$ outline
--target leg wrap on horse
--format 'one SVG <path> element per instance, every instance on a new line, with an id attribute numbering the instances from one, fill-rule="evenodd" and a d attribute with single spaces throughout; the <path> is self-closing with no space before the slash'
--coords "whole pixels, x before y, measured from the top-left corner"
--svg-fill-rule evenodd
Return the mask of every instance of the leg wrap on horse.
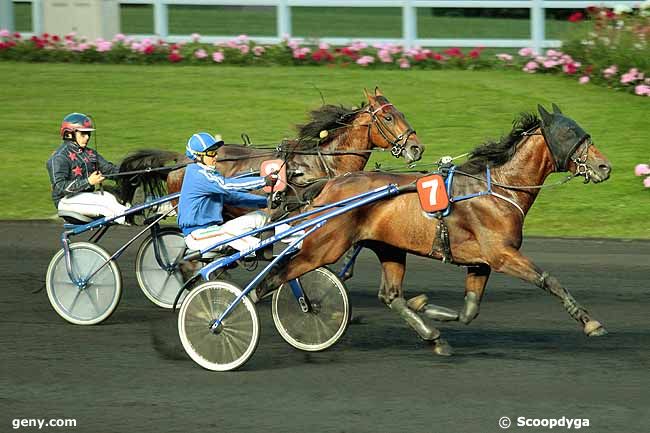
<path id="1" fill-rule="evenodd" d="M 480 309 L 480 302 L 478 296 L 475 292 L 467 292 L 463 309 L 460 314 L 460 321 L 464 323 L 464 324 L 468 324 L 472 321 L 478 316 Z"/>
<path id="2" fill-rule="evenodd" d="M 438 339 L 440 336 L 439 330 L 430 326 L 423 321 L 422 318 L 413 311 L 409 309 L 404 298 L 396 298 L 390 303 L 390 308 L 397 312 L 407 323 L 410 327 L 414 329 L 423 340 L 429 341 Z"/>

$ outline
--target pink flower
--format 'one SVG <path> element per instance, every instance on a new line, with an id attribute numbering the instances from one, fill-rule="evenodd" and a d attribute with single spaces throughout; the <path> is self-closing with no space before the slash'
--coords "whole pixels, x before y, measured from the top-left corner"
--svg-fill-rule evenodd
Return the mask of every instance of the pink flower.
<path id="1" fill-rule="evenodd" d="M 513 56 L 512 55 L 503 53 L 504 54 L 497 54 L 496 58 L 497 57 L 500 60 L 504 62 L 510 62 L 513 60 Z"/>
<path id="2" fill-rule="evenodd" d="M 535 54 L 533 49 L 531 48 L 523 48 L 518 51 L 518 54 L 523 57 L 530 57 L 534 55 Z"/>
<path id="3" fill-rule="evenodd" d="M 197 43 L 200 39 L 200 34 L 196 33 L 192 33 L 191 36 L 192 41 L 195 43 Z"/>
<path id="4" fill-rule="evenodd" d="M 297 48 L 293 50 L 293 58 L 302 60 L 306 58 L 307 54 L 311 53 L 311 49 L 306 47 L 301 47 L 303 48 Z"/>
<path id="5" fill-rule="evenodd" d="M 203 59 L 207 57 L 209 57 L 208 56 L 207 52 L 203 49 L 199 49 L 194 52 L 194 54 L 195 58 L 199 59 Z"/>
<path id="6" fill-rule="evenodd" d="M 249 45 L 243 44 L 245 45 L 239 45 L 238 48 L 242 54 L 248 54 L 250 50 L 250 49 Z"/>
<path id="7" fill-rule="evenodd" d="M 607 80 L 618 73 L 618 69 L 616 65 L 612 65 L 604 70 L 603 71 L 603 75 Z"/>
<path id="8" fill-rule="evenodd" d="M 377 55 L 379 59 L 382 63 L 390 63 L 394 62 L 392 57 L 387 49 L 380 49 L 377 54 Z"/>
<path id="9" fill-rule="evenodd" d="M 371 63 L 374 63 L 375 60 L 374 57 L 365 55 L 367 56 L 363 56 L 356 60 L 356 63 L 364 67 Z"/>
<path id="10" fill-rule="evenodd" d="M 546 55 L 548 57 L 559 57 L 563 55 L 563 53 L 561 52 L 550 49 L 551 50 L 547 50 Z"/>
<path id="11" fill-rule="evenodd" d="M 650 96 L 650 86 L 643 84 L 635 86 L 635 94 L 639 95 L 640 96 Z"/>
<path id="12" fill-rule="evenodd" d="M 224 58 L 224 56 L 223 52 L 219 51 L 215 51 L 212 55 L 212 58 L 214 62 L 219 63 L 223 62 Z"/>
<path id="13" fill-rule="evenodd" d="M 646 177 L 643 182 L 643 183 L 646 188 L 650 188 L 650 177 Z"/>
<path id="14" fill-rule="evenodd" d="M 579 82 L 581 84 L 585 84 L 589 82 L 590 81 L 590 77 L 585 75 L 585 76 L 580 77 Z"/>
<path id="15" fill-rule="evenodd" d="M 319 49 L 322 50 L 329 50 L 330 46 L 328 43 L 322 42 L 320 43 L 319 44 Z"/>
<path id="16" fill-rule="evenodd" d="M 262 46 L 255 46 L 253 49 L 253 53 L 254 55 L 259 57 L 260 56 L 265 52 L 265 48 Z"/>
<path id="17" fill-rule="evenodd" d="M 647 164 L 639 164 L 635 166 L 635 176 L 641 176 L 650 175 L 650 166 Z"/>
<path id="18" fill-rule="evenodd" d="M 10 36 L 11 34 L 9 30 L 7 29 L 1 29 L 0 32 L 0 37 L 1 37 L 5 38 Z"/>
<path id="19" fill-rule="evenodd" d="M 98 40 L 96 43 L 96 51 L 99 52 L 106 52 L 111 50 L 112 48 L 112 42 L 110 41 Z"/>
<path id="20" fill-rule="evenodd" d="M 548 68 L 552 68 L 558 65 L 560 63 L 554 60 L 548 59 L 543 61 L 543 66 L 548 69 Z"/>
<path id="21" fill-rule="evenodd" d="M 403 69 L 407 69 L 411 67 L 410 63 L 409 62 L 406 58 L 402 58 L 400 59 L 399 60 L 399 67 Z"/>
<path id="22" fill-rule="evenodd" d="M 632 68 L 626 73 L 621 76 L 620 82 L 623 84 L 628 84 L 643 78 L 642 74 L 639 76 L 638 70 L 636 68 Z"/>
<path id="23" fill-rule="evenodd" d="M 115 35 L 113 39 L 114 41 L 119 42 L 124 41 L 126 38 L 125 34 L 119 33 Z"/>
<path id="24" fill-rule="evenodd" d="M 537 68 L 538 70 L 539 65 L 535 62 L 534 61 L 530 61 L 524 66 L 523 71 L 530 73 L 534 73 Z"/>

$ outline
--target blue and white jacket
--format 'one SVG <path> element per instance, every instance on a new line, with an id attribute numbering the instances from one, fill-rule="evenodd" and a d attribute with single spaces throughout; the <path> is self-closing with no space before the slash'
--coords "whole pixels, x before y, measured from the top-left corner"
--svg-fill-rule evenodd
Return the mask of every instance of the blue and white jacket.
<path id="1" fill-rule="evenodd" d="M 226 178 L 215 169 L 199 163 L 187 165 L 185 172 L 179 201 L 178 214 L 178 224 L 185 236 L 189 235 L 192 231 L 223 223 L 222 211 L 224 204 L 247 208 L 264 208 L 268 205 L 265 197 L 244 192 L 261 188 L 265 186 L 265 179 L 261 177 Z"/>

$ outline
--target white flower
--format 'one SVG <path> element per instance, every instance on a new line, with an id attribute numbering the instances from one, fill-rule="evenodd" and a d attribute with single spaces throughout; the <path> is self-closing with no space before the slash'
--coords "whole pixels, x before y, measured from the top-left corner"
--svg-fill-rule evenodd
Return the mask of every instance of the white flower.
<path id="1" fill-rule="evenodd" d="M 614 13 L 617 13 L 615 14 L 620 15 L 628 13 L 632 13 L 632 8 L 626 5 L 621 4 L 614 6 Z"/>

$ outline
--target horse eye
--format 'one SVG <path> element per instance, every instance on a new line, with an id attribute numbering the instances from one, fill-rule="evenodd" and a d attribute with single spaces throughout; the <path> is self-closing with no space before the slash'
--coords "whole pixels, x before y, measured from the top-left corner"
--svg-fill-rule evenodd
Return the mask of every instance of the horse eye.
<path id="1" fill-rule="evenodd" d="M 384 119 L 389 122 L 391 122 L 393 120 L 392 116 L 388 115 L 384 116 Z"/>

